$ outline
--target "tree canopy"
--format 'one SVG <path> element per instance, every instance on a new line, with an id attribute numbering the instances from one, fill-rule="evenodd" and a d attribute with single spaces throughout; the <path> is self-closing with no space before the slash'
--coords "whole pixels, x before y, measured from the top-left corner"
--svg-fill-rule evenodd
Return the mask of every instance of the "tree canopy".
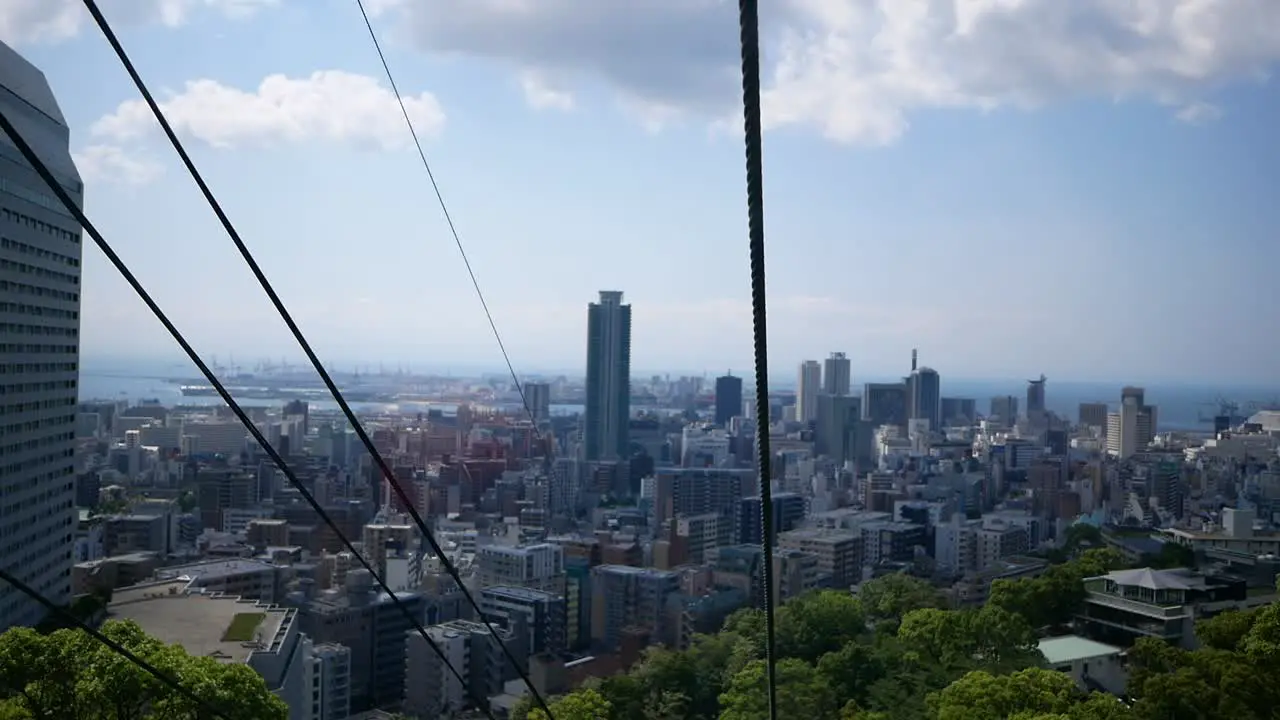
<path id="1" fill-rule="evenodd" d="M 0 720 L 193 720 L 209 716 L 199 706 L 83 631 L 65 628 L 45 635 L 28 628 L 13 628 L 0 635 Z M 212 658 L 188 655 L 180 646 L 166 644 L 146 635 L 138 625 L 130 621 L 109 621 L 102 626 L 101 632 L 153 666 L 179 680 L 194 695 L 232 720 L 285 720 L 289 714 L 287 704 L 269 692 L 261 676 L 245 664 L 223 664 Z"/>
<path id="2" fill-rule="evenodd" d="M 1047 669 L 1037 647 L 1038 629 L 1067 624 L 1086 597 L 1082 580 L 1124 566 L 1124 558 L 1111 549 L 1088 548 L 1097 538 L 1081 530 L 1069 558 L 1038 577 L 994 583 L 990 601 L 981 608 L 946 610 L 940 594 L 927 583 L 901 574 L 866 582 L 856 597 L 844 591 L 818 591 L 799 597 L 778 608 L 778 703 L 781 717 L 815 720 L 1029 720 L 1249 720 L 1270 718 L 1280 701 L 1280 607 L 1220 615 L 1197 625 L 1205 648 L 1190 653 L 1155 640 L 1142 641 L 1129 653 L 1132 667 L 1128 699 L 1081 691 L 1068 675 Z M 555 717 L 575 720 L 758 720 L 767 716 L 763 613 L 747 608 L 732 615 L 717 635 L 697 636 L 688 651 L 652 648 L 628 674 L 593 681 L 555 702 Z M 542 717 L 524 703 L 513 712 L 514 720 Z"/>

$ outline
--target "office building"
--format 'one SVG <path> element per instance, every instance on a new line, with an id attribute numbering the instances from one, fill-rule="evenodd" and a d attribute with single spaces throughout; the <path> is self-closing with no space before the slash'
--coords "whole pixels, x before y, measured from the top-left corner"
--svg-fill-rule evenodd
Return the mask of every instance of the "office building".
<path id="1" fill-rule="evenodd" d="M 523 384 L 524 401 L 527 406 L 527 412 L 532 415 L 536 422 L 542 422 L 550 419 L 551 393 L 551 387 L 549 383 L 539 382 L 528 382 Z"/>
<path id="2" fill-rule="evenodd" d="M 0 272 L 0 452 L 0 565 L 56 604 L 69 603 L 76 523 L 74 461 L 78 379 L 81 254 L 80 226 L 7 138 L 0 132 Z M 0 42 L 0 104 L 17 129 L 48 166 L 73 201 L 83 202 L 83 185 L 69 151 L 69 129 L 44 74 L 10 48 Z M 43 618 L 45 610 L 8 585 L 0 583 L 0 631 L 14 625 L 33 625 Z"/>
<path id="3" fill-rule="evenodd" d="M 798 376 L 796 400 L 796 420 L 802 423 L 809 423 L 816 420 L 818 411 L 817 400 L 820 393 L 822 380 L 822 367 L 816 360 L 806 360 L 801 363 Z"/>
<path id="4" fill-rule="evenodd" d="M 936 431 L 942 429 L 941 414 L 941 395 L 940 376 L 938 372 L 928 367 L 914 368 L 907 380 L 910 402 L 910 412 L 909 419 L 921 419 L 928 420 L 930 430 Z"/>
<path id="5" fill-rule="evenodd" d="M 1088 426 L 1101 428 L 1105 432 L 1107 428 L 1107 421 L 1108 407 L 1106 403 L 1102 402 L 1087 402 L 1085 403 L 1080 403 L 1078 409 L 1078 423 L 1083 426 Z"/>
<path id="6" fill-rule="evenodd" d="M 743 409 L 743 383 L 741 378 L 729 375 L 716 378 L 715 391 L 715 422 L 719 425 L 725 425 L 732 417 L 741 416 Z"/>
<path id="7" fill-rule="evenodd" d="M 481 589 L 479 600 L 481 612 L 491 621 L 499 624 L 516 635 L 524 634 L 525 642 L 523 648 L 528 656 L 544 653 L 560 655 L 568 650 L 567 603 L 563 596 L 522 587 L 506 586 L 494 586 Z"/>
<path id="8" fill-rule="evenodd" d="M 586 460 L 616 459 L 628 457 L 630 398 L 631 306 L 622 303 L 623 293 L 619 291 L 600 291 L 599 302 L 588 305 L 588 341 L 584 441 Z"/>
<path id="9" fill-rule="evenodd" d="M 824 361 L 823 378 L 823 393 L 828 395 L 843 396 L 850 394 L 851 386 L 851 363 L 844 352 L 834 352 Z"/>
<path id="10" fill-rule="evenodd" d="M 1035 419 L 1042 417 L 1046 411 L 1046 386 L 1047 378 L 1042 374 L 1038 379 L 1028 381 L 1028 385 L 1026 393 L 1026 410 L 1028 418 Z"/>
<path id="11" fill-rule="evenodd" d="M 873 427 L 888 425 L 905 428 L 908 417 L 908 386 L 904 383 L 866 383 L 864 387 L 861 408 L 861 420 Z"/>

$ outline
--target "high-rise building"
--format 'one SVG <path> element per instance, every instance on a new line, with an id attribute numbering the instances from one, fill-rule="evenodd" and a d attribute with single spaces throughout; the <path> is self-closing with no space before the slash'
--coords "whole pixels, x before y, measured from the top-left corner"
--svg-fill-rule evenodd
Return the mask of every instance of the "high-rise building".
<path id="1" fill-rule="evenodd" d="M 0 132 L 0 324 L 0 417 L 0 565 L 56 604 L 69 603 L 76 514 L 74 465 L 80 314 L 81 228 L 4 134 Z M 83 185 L 69 150 L 69 129 L 44 74 L 9 47 L 0 42 L 0 103 L 20 134 L 48 166 L 65 191 L 79 204 L 83 199 Z M 40 622 L 45 610 L 6 584 L 0 583 L 0 629 Z"/>
<path id="2" fill-rule="evenodd" d="M 834 352 L 824 361 L 823 380 L 823 394 L 841 396 L 849 395 L 851 390 L 851 363 L 844 352 Z"/>
<path id="3" fill-rule="evenodd" d="M 1028 419 L 1037 419 L 1043 417 L 1046 411 L 1046 378 L 1043 374 L 1036 380 L 1029 380 L 1026 395 L 1026 411 Z"/>
<path id="4" fill-rule="evenodd" d="M 1136 453 L 1145 450 L 1154 440 L 1157 432 L 1158 412 L 1156 407 L 1145 403 L 1145 390 L 1140 387 L 1127 386 L 1122 388 L 1120 412 L 1107 414 L 1107 446 L 1109 453 L 1122 459 L 1126 459 Z"/>
<path id="5" fill-rule="evenodd" d="M 907 380 L 910 402 L 910 419 L 927 419 L 931 430 L 940 430 L 942 426 L 941 419 L 941 398 L 940 375 L 930 367 L 919 367 L 913 371 Z"/>
<path id="6" fill-rule="evenodd" d="M 733 417 L 742 415 L 743 409 L 743 383 L 740 377 L 726 375 L 716 379 L 715 390 L 715 422 L 720 425 L 724 425 Z"/>
<path id="7" fill-rule="evenodd" d="M 527 405 L 527 411 L 533 415 L 535 421 L 540 422 L 550 419 L 551 391 L 550 383 L 538 382 L 527 382 L 522 385 L 524 396 L 524 401 Z"/>
<path id="8" fill-rule="evenodd" d="M 630 407 L 631 306 L 622 303 L 623 293 L 619 291 L 599 291 L 599 302 L 588 305 L 588 341 L 584 440 L 586 460 L 595 460 L 624 458 L 628 456 Z"/>
<path id="9" fill-rule="evenodd" d="M 875 427 L 886 425 L 905 427 L 908 419 L 908 386 L 904 383 L 866 383 L 864 387 L 861 408 L 862 415 L 861 420 Z"/>
<path id="10" fill-rule="evenodd" d="M 796 420 L 802 423 L 812 422 L 818 417 L 817 398 L 820 393 L 822 378 L 822 367 L 816 360 L 806 360 L 800 364 L 796 398 Z"/>

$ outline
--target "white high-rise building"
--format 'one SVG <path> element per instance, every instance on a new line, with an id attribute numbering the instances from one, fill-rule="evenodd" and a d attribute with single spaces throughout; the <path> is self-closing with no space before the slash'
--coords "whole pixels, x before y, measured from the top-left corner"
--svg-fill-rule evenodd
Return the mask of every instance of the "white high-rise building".
<path id="1" fill-rule="evenodd" d="M 817 399 L 821 389 L 822 381 L 822 367 L 816 360 L 806 360 L 800 364 L 796 400 L 796 420 L 800 422 L 811 422 L 817 418 L 818 410 Z"/>
<path id="2" fill-rule="evenodd" d="M 0 565 L 58 605 L 69 603 L 76 522 L 74 465 L 80 316 L 81 228 L 4 133 L 0 131 Z M 31 145 L 74 201 L 83 202 L 83 185 L 69 151 L 69 129 L 44 74 L 9 47 L 0 42 L 0 103 L 22 137 Z M 15 625 L 32 625 L 43 619 L 44 609 L 6 584 L 0 582 L 0 631 Z"/>
<path id="3" fill-rule="evenodd" d="M 851 391 L 851 363 L 844 352 L 834 352 L 824 361 L 823 378 L 823 392 L 828 395 L 845 396 L 849 395 Z"/>

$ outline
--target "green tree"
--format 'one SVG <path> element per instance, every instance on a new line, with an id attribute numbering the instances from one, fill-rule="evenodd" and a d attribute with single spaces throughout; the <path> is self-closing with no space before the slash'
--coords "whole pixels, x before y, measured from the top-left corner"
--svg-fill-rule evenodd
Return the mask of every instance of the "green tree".
<path id="1" fill-rule="evenodd" d="M 1253 628 L 1258 617 L 1257 612 L 1250 610 L 1225 611 L 1211 618 L 1199 620 L 1195 625 L 1195 634 L 1202 644 L 1211 648 L 1232 651 L 1240 649 L 1243 642 Z"/>
<path id="2" fill-rule="evenodd" d="M 0 635 L 0 708 L 0 716 L 38 720 L 81 720 L 151 718 L 155 720 L 187 720 L 201 716 L 199 706 L 81 630 L 66 629 L 43 635 L 27 628 L 14 628 Z M 146 635 L 136 623 L 111 621 L 103 625 L 102 633 L 178 681 L 189 691 L 233 720 L 287 719 L 288 707 L 268 691 L 262 678 L 245 664 L 223 664 L 212 658 L 190 656 L 181 647 L 166 645 Z"/>
<path id="3" fill-rule="evenodd" d="M 1087 550 L 1070 562 L 1050 567 L 1039 577 L 1014 580 L 998 580 L 992 583 L 988 603 L 1022 616 L 1035 628 L 1068 624 L 1087 596 L 1082 580 L 1125 566 L 1125 560 L 1122 554 L 1108 548 Z"/>
<path id="4" fill-rule="evenodd" d="M 817 665 L 818 672 L 832 688 L 838 698 L 855 704 L 860 707 L 866 706 L 870 689 L 875 683 L 887 676 L 887 668 L 881 655 L 870 645 L 859 642 L 850 642 L 838 651 L 828 653 L 821 657 Z"/>
<path id="5" fill-rule="evenodd" d="M 188 513 L 192 512 L 196 509 L 198 501 L 195 493 L 189 490 L 182 492 L 178 499 L 179 510 L 184 513 Z"/>
<path id="6" fill-rule="evenodd" d="M 556 720 L 608 720 L 611 716 L 611 706 L 608 700 L 597 691 L 593 689 L 585 689 L 571 693 L 551 702 L 550 707 L 552 714 Z M 550 720 L 541 708 L 533 708 L 528 713 L 529 720 Z"/>
<path id="7" fill-rule="evenodd" d="M 777 663 L 778 717 L 809 719 L 827 718 L 839 710 L 840 705 L 835 694 L 825 679 L 812 665 L 794 658 L 784 658 Z M 768 715 L 767 674 L 765 661 L 754 661 L 732 678 L 729 686 L 721 696 L 721 720 L 757 720 Z"/>
<path id="8" fill-rule="evenodd" d="M 1142 566 L 1159 569 L 1178 568 L 1186 567 L 1193 568 L 1198 564 L 1194 551 L 1190 548 L 1175 542 L 1164 542 L 1158 552 L 1143 554 L 1138 564 Z"/>
<path id="9" fill-rule="evenodd" d="M 944 599 L 940 592 L 926 581 L 901 573 L 895 573 L 866 582 L 860 588 L 857 597 L 868 619 L 874 622 L 887 622 L 894 628 L 908 612 L 920 609 L 945 607 Z"/>
<path id="10" fill-rule="evenodd" d="M 906 648 L 917 653 L 926 660 L 946 667 L 967 668 L 975 662 L 997 667 L 1025 667 L 1039 662 L 1035 632 L 1023 617 L 998 606 L 987 605 L 977 610 L 949 611 L 929 608 L 908 613 L 899 628 L 898 637 Z"/>
<path id="11" fill-rule="evenodd" d="M 847 643 L 867 633 L 866 619 L 860 602 L 847 591 L 825 590 L 806 594 L 792 600 L 778 610 L 777 617 L 777 644 L 780 655 L 815 662 L 824 654 L 838 650 Z"/>
<path id="12" fill-rule="evenodd" d="M 1131 717 L 1127 708 L 1115 698 L 1098 694 L 1088 695 L 1078 690 L 1073 680 L 1065 674 L 1037 668 L 1032 668 L 1006 675 L 996 675 L 983 671 L 971 672 L 938 693 L 931 695 L 927 702 L 931 717 L 940 720 L 1046 720 L 1052 718 L 1069 718 L 1073 720 L 1110 720 Z"/>
<path id="13" fill-rule="evenodd" d="M 1205 647 L 1195 651 L 1185 651 L 1154 638 L 1143 638 L 1129 651 L 1130 673 L 1128 692 L 1135 700 L 1134 709 L 1137 716 L 1145 720 L 1163 720 L 1167 718 L 1231 718 L 1235 720 L 1260 720 L 1273 717 L 1274 708 L 1280 705 L 1280 691 L 1276 688 L 1274 668 L 1244 653 Z"/>

